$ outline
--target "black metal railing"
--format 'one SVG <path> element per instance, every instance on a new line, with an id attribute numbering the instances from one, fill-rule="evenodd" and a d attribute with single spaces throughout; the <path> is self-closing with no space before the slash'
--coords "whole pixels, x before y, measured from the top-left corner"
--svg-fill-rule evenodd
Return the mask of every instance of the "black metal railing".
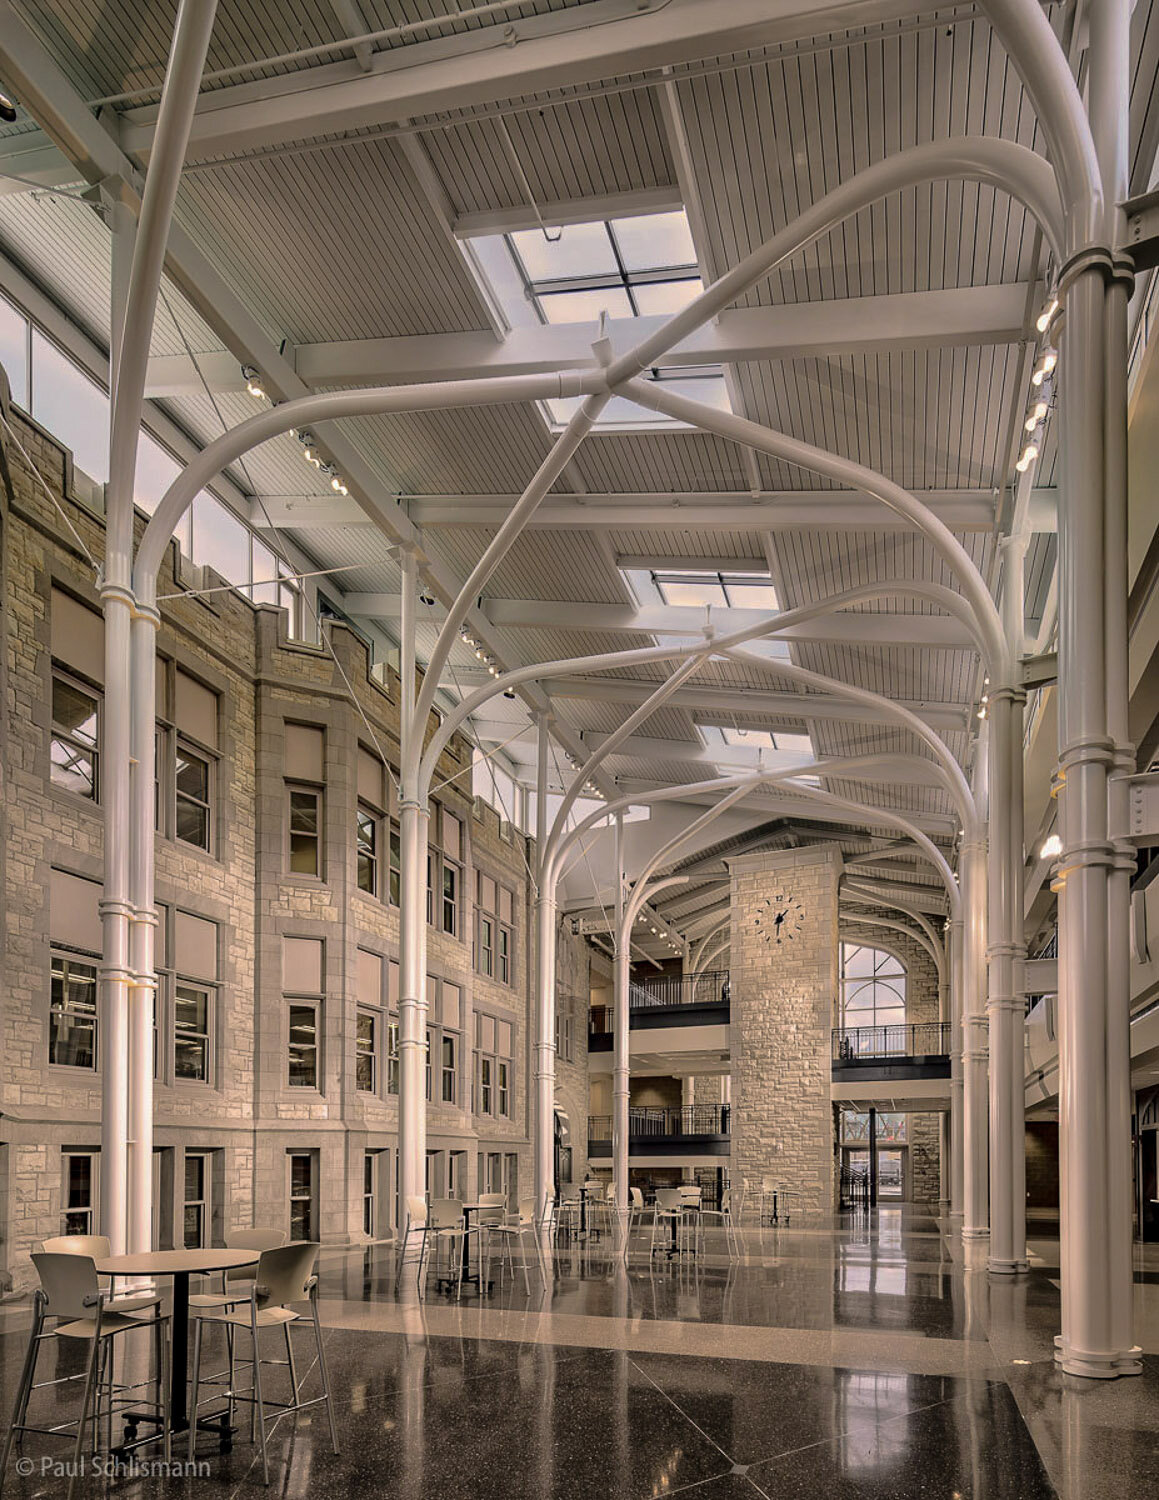
<path id="1" fill-rule="evenodd" d="M 697 1136 L 704 1135 L 728 1135 L 730 1130 L 730 1105 L 692 1105 L 680 1107 L 655 1107 L 637 1106 L 629 1108 L 629 1138 Z M 612 1139 L 613 1119 L 609 1116 L 588 1116 L 588 1141 L 608 1141 Z"/>
<path id="2" fill-rule="evenodd" d="M 950 1054 L 952 1026 L 947 1022 L 922 1023 L 843 1028 L 835 1028 L 832 1032 L 832 1059 L 834 1063 L 854 1062 L 862 1059 L 943 1056 Z"/>
<path id="3" fill-rule="evenodd" d="M 867 1210 L 869 1206 L 869 1177 L 867 1172 L 843 1167 L 840 1176 L 840 1209 L 845 1210 Z"/>
<path id="4" fill-rule="evenodd" d="M 629 982 L 629 1003 L 632 1010 L 655 1006 L 668 1007 L 689 1004 L 727 1004 L 729 999 L 729 970 L 710 970 L 694 976 L 662 975 Z"/>

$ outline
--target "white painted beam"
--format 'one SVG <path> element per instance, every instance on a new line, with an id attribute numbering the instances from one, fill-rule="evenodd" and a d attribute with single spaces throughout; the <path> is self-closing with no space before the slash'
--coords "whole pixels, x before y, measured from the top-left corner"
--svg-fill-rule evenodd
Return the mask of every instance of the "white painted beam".
<path id="1" fill-rule="evenodd" d="M 666 368 L 886 352 L 916 349 L 1013 343 L 1019 338 L 1026 287 L 1017 284 L 964 288 L 728 310 L 663 355 L 657 363 Z M 492 330 L 298 345 L 292 354 L 298 374 L 311 386 L 330 387 L 552 372 L 596 365 L 592 349 L 595 324 L 579 323 L 516 328 L 500 340 Z M 151 396 L 178 396 L 201 392 L 203 376 L 215 391 L 237 391 L 244 387 L 239 366 L 227 357 L 199 356 L 196 364 L 184 354 L 152 358 L 146 393 Z M 667 321 L 659 316 L 609 319 L 606 329 L 616 355 L 626 352 Z"/>
<path id="2" fill-rule="evenodd" d="M 741 630 L 768 620 L 767 610 L 730 608 L 708 610 L 697 606 L 638 606 L 597 603 L 511 599 L 485 599 L 479 607 L 495 628 L 548 630 L 561 628 L 616 634 L 700 637 L 709 618 L 718 629 Z M 863 645 L 920 645 L 924 647 L 976 650 L 974 641 L 964 625 L 953 616 L 882 613 L 839 613 L 786 627 L 780 639 Z M 382 620 L 397 620 L 400 611 L 399 596 L 386 593 L 349 593 L 346 600 L 349 613 Z"/>
<path id="3" fill-rule="evenodd" d="M 853 704 L 835 694 L 772 692 L 726 688 L 721 689 L 682 686 L 666 699 L 665 707 L 684 709 L 707 718 L 727 714 L 764 715 L 771 719 L 787 719 L 798 723 L 805 718 L 870 723 L 887 723 L 896 727 L 896 718 L 867 705 Z M 573 677 L 544 677 L 538 681 L 543 692 L 554 699 L 570 699 L 639 705 L 655 691 L 658 682 L 636 679 L 577 675 Z M 930 727 L 941 730 L 968 730 L 973 710 L 970 705 L 906 699 L 903 705 L 919 715 Z M 458 684 L 465 693 L 492 680 L 484 673 L 458 673 Z"/>
<path id="4" fill-rule="evenodd" d="M 591 4 L 478 28 L 459 35 L 375 53 L 370 73 L 362 73 L 356 61 L 345 61 L 212 90 L 201 97 L 191 134 L 189 160 L 226 155 L 319 136 L 407 121 L 450 109 L 461 110 L 501 100 L 828 33 L 922 14 L 932 8 L 929 0 L 732 0 L 725 8 L 715 0 L 671 0 L 655 7 L 646 0 L 598 0 Z M 122 148 L 144 161 L 152 148 L 156 108 L 128 110 L 121 121 Z"/>

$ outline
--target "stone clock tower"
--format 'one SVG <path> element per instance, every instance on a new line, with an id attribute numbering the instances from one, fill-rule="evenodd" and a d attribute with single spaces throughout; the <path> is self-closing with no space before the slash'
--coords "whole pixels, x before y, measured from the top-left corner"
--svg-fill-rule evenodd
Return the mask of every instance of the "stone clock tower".
<path id="1" fill-rule="evenodd" d="M 731 932 L 732 1182 L 736 1193 L 745 1177 L 755 1192 L 765 1178 L 798 1194 L 792 1207 L 812 1213 L 832 1211 L 835 1194 L 831 1087 L 831 1038 L 838 981 L 838 884 L 842 867 L 839 847 L 827 846 L 741 856 L 728 860 L 731 882 Z"/>

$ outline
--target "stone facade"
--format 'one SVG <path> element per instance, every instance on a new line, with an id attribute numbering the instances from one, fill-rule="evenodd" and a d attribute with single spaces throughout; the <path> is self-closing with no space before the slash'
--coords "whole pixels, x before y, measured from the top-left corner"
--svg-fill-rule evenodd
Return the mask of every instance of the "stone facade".
<path id="1" fill-rule="evenodd" d="M 834 1204 L 835 1186 L 832 1112 L 830 1107 L 831 1029 L 838 978 L 838 885 L 842 864 L 839 848 L 826 845 L 808 849 L 741 856 L 728 861 L 731 885 L 732 1182 L 735 1188 L 745 1180 L 755 1189 L 766 1179 L 795 1193 L 806 1213 L 828 1213 Z M 787 905 L 790 909 L 779 942 L 771 919 Z"/>
<path id="2" fill-rule="evenodd" d="M 378 892 L 359 889 L 356 829 L 363 769 L 379 757 L 394 769 L 398 755 L 398 677 L 371 665 L 363 639 L 339 624 L 327 629 L 341 672 L 327 649 L 287 638 L 285 613 L 228 590 L 197 598 L 181 589 L 219 581 L 190 568 L 173 547 L 161 575 L 162 625 L 157 642 L 166 700 L 177 683 L 214 707 L 198 743 L 212 766 L 209 850 L 194 847 L 163 825 L 156 841 L 156 891 L 160 916 L 155 1158 L 156 1235 L 161 1243 L 182 1243 L 186 1218 L 186 1170 L 191 1155 L 204 1159 L 205 1241 L 256 1222 L 289 1226 L 292 1157 L 310 1159 L 311 1226 L 323 1241 L 343 1244 L 389 1233 L 397 1175 L 397 1099 L 390 1089 L 390 966 L 398 952 L 398 910 L 389 900 L 389 830 L 393 799 L 387 774 L 378 799 Z M 85 1154 L 94 1162 L 92 1229 L 98 1230 L 100 1083 L 98 1025 L 97 1067 L 60 1065 L 49 1057 L 52 955 L 94 967 L 101 947 L 96 923 L 64 929 L 54 903 L 61 888 L 94 912 L 102 868 L 103 819 L 99 805 L 55 783 L 50 776 L 53 672 L 60 669 L 100 699 L 102 625 L 92 568 L 19 453 L 8 450 L 15 494 L 0 515 L 0 620 L 2 652 L 0 899 L 5 925 L 0 1094 L 0 1274 L 27 1285 L 30 1250 L 63 1228 L 65 1161 Z M 457 736 L 439 762 L 436 801 L 459 821 L 457 930 L 444 932 L 437 886 L 428 931 L 428 992 L 455 1050 L 453 1100 L 442 1103 L 441 1056 L 433 1059 L 427 1133 L 432 1191 L 471 1195 L 502 1180 L 513 1202 L 531 1182 L 531 843 L 471 796 L 470 746 Z M 209 935 L 198 972 L 210 994 L 207 1080 L 184 1081 L 172 1065 L 176 988 L 189 964 L 181 945 L 189 930 Z M 319 749 L 319 873 L 292 873 L 288 856 L 288 743 L 303 732 Z M 70 459 L 38 425 L 13 412 L 21 442 L 93 557 L 104 555 L 103 520 L 74 493 Z M 509 984 L 476 972 L 476 870 L 510 892 L 511 966 Z M 317 954 L 316 1085 L 290 1082 L 289 1001 L 305 982 L 294 955 Z M 508 1114 L 480 1112 L 475 1016 L 511 1025 Z M 572 1014 L 572 1061 L 560 1068 L 562 1094 L 570 1100 L 586 1071 L 586 954 L 561 939 L 561 986 Z M 358 1087 L 358 1011 L 374 1001 L 374 1087 Z M 62 659 L 63 616 L 71 618 L 85 661 Z M 160 727 L 171 748 L 185 728 L 179 718 Z M 381 993 L 366 994 L 369 973 L 382 973 Z M 159 701 L 159 717 L 183 712 Z"/>

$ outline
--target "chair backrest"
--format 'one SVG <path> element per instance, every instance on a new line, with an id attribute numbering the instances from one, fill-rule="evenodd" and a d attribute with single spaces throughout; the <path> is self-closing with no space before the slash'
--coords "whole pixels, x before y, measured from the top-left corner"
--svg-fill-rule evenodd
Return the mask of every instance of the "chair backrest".
<path id="1" fill-rule="evenodd" d="M 83 1256 L 96 1260 L 107 1259 L 111 1253 L 111 1241 L 106 1235 L 66 1235 L 43 1240 L 40 1252 L 50 1254 L 69 1254 Z"/>
<path id="2" fill-rule="evenodd" d="M 481 1225 L 494 1225 L 503 1221 L 506 1209 L 506 1196 L 503 1192 L 482 1193 L 478 1200 L 481 1206 L 476 1216 L 476 1222 Z"/>
<path id="3" fill-rule="evenodd" d="M 643 1207 L 644 1202 L 642 1189 L 636 1187 L 631 1187 L 629 1191 L 631 1206 L 634 1208 L 639 1209 Z"/>
<path id="4" fill-rule="evenodd" d="M 656 1206 L 663 1211 L 669 1211 L 681 1208 L 684 1202 L 680 1188 L 657 1188 L 656 1193 Z"/>
<path id="5" fill-rule="evenodd" d="M 318 1242 L 295 1242 L 262 1251 L 255 1273 L 255 1285 L 261 1306 L 276 1306 L 306 1300 L 310 1294 L 309 1284 L 320 1248 Z"/>
<path id="6" fill-rule="evenodd" d="M 427 1226 L 428 1212 L 426 1200 L 422 1195 L 407 1195 L 406 1202 L 409 1228 L 421 1228 Z"/>
<path id="7" fill-rule="evenodd" d="M 608 1203 L 614 1203 L 616 1199 L 615 1185 L 614 1180 L 609 1180 L 606 1186 L 605 1194 L 605 1198 Z"/>
<path id="8" fill-rule="evenodd" d="M 533 1225 L 535 1221 L 535 1199 L 520 1199 L 518 1209 L 519 1219 L 521 1226 Z"/>
<path id="9" fill-rule="evenodd" d="M 70 1252 L 42 1252 L 31 1256 L 47 1300 L 48 1315 L 63 1319 L 91 1319 L 96 1317 L 96 1300 L 99 1295 L 99 1283 L 93 1258 Z M 86 1299 L 92 1299 L 92 1305 L 85 1306 Z"/>
<path id="10" fill-rule="evenodd" d="M 561 1189 L 561 1201 L 573 1203 L 578 1203 L 581 1196 L 581 1189 L 579 1185 L 573 1184 L 566 1184 Z"/>
<path id="11" fill-rule="evenodd" d="M 683 1185 L 678 1190 L 685 1206 L 700 1207 L 703 1192 L 699 1186 L 691 1185 Z"/>
<path id="12" fill-rule="evenodd" d="M 463 1204 L 459 1199 L 437 1198 L 431 1200 L 429 1214 L 429 1224 L 432 1229 L 437 1230 L 460 1227 L 463 1222 Z"/>
<path id="13" fill-rule="evenodd" d="M 280 1247 L 286 1243 L 287 1236 L 284 1231 L 277 1229 L 239 1229 L 231 1231 L 224 1236 L 225 1247 L 229 1249 L 252 1249 L 260 1252 Z M 225 1275 L 226 1280 L 251 1280 L 255 1274 L 253 1264 L 226 1269 Z"/>

